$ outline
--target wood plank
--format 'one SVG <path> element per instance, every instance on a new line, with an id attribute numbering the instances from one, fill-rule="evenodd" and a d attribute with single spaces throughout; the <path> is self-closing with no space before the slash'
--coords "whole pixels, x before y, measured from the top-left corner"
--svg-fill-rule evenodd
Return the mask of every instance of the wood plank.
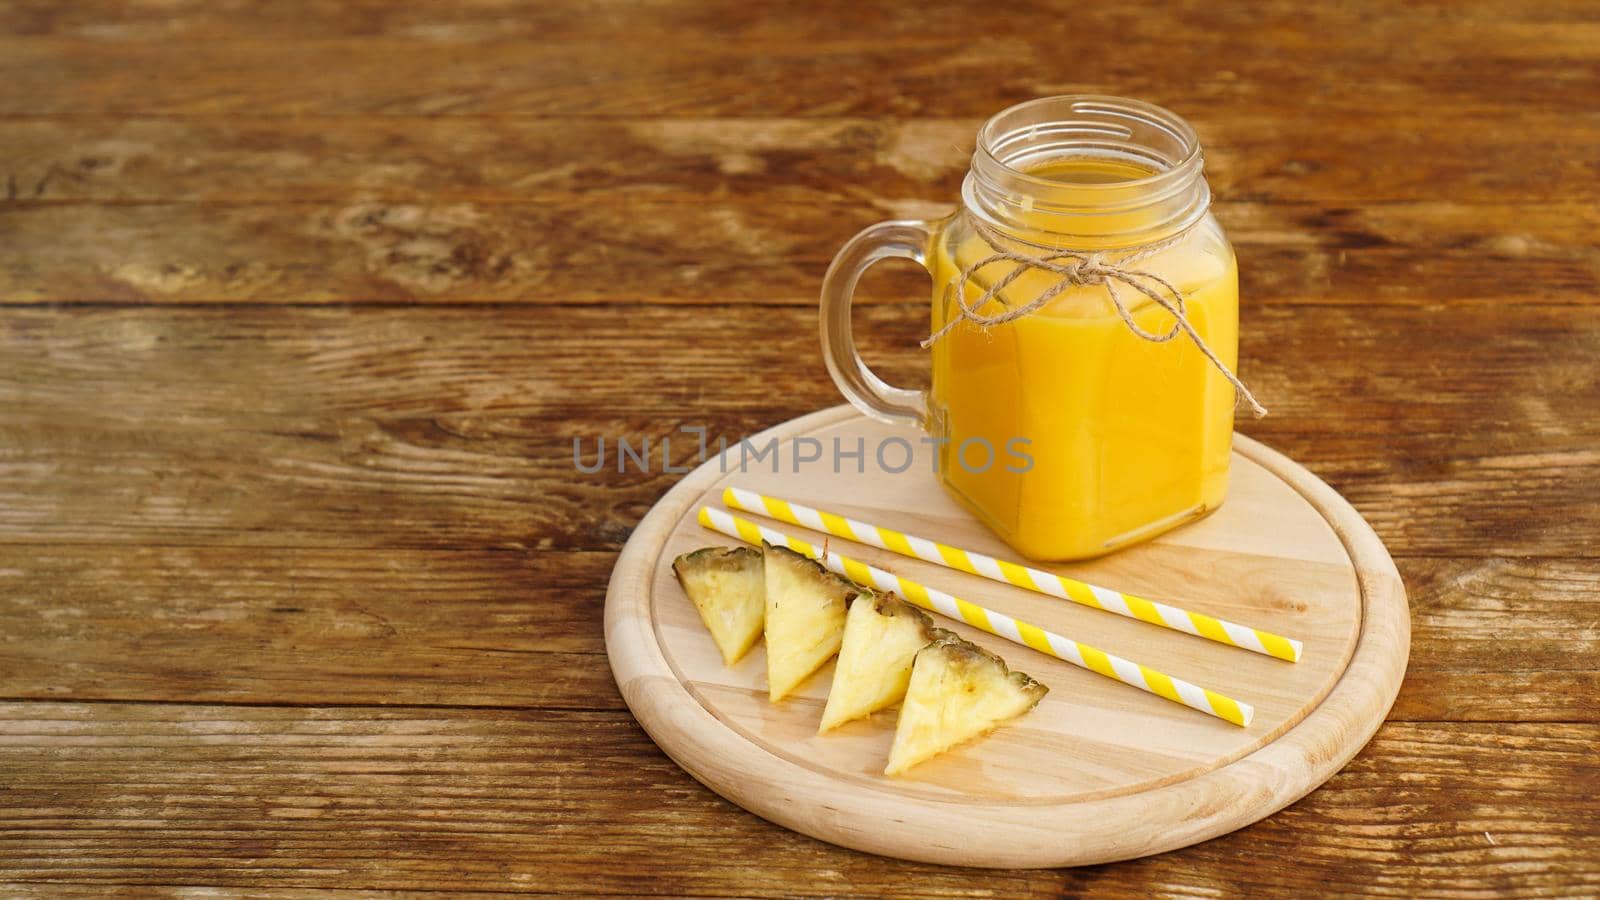
<path id="1" fill-rule="evenodd" d="M 1433 649 L 1418 647 L 1411 657 L 1412 668 L 1446 670 L 1457 667 L 1481 665 L 1485 670 L 1561 672 L 1600 668 L 1600 562 L 1592 560 L 1550 560 L 1490 557 L 1486 558 L 1407 558 L 1404 567 L 1414 631 L 1422 634 L 1452 636 L 1453 643 Z"/>
<path id="2" fill-rule="evenodd" d="M 729 305 L 685 310 L 657 307 L 386 309 L 241 308 L 13 310 L 0 321 L 0 408 L 0 540 L 329 547 L 615 549 L 655 498 L 680 477 L 661 466 L 662 439 L 668 438 L 675 468 L 693 463 L 698 447 L 678 426 L 699 424 L 730 441 L 839 400 L 816 362 L 810 309 Z M 1243 374 L 1275 414 L 1240 428 L 1308 465 L 1354 502 L 1396 554 L 1594 556 L 1593 529 L 1600 528 L 1600 468 L 1585 447 L 1596 425 L 1573 411 L 1600 407 L 1600 327 L 1584 307 L 1524 307 L 1512 319 L 1496 308 L 1302 308 L 1246 313 Z M 865 349 L 891 380 L 912 384 L 921 376 L 921 311 L 879 305 L 859 313 Z M 636 447 L 650 437 L 653 465 L 616 471 L 618 437 Z M 600 436 L 611 441 L 606 469 L 588 477 L 573 468 L 574 442 L 589 465 Z"/>
<path id="3" fill-rule="evenodd" d="M 887 39 L 919 35 L 970 36 L 975 28 L 1007 35 L 1064 27 L 1050 15 L 1055 4 L 1037 2 L 1017 15 L 996 16 L 986 10 L 955 7 L 926 10 L 922 16 L 896 15 L 898 3 L 820 0 L 804 12 L 779 8 L 754 16 L 739 0 L 713 0 L 689 5 L 663 0 L 572 0 L 511 6 L 502 0 L 461 0 L 447 5 L 415 0 L 289 0 L 269 9 L 243 0 L 80 0 L 68 6 L 46 0 L 9 0 L 0 10 L 0 29 L 10 35 L 73 37 L 99 41 L 270 38 L 293 40 L 324 37 L 410 37 L 448 43 L 559 38 L 593 41 L 609 36 L 622 23 L 674 34 L 697 33 L 711 27 L 730 38 L 832 35 L 869 29 Z M 1303 32 L 1360 46 L 1357 38 L 1375 34 L 1402 35 L 1419 26 L 1456 26 L 1457 31 L 1499 37 L 1555 24 L 1583 25 L 1591 21 L 1583 4 L 1562 0 L 1527 0 L 1509 8 L 1496 0 L 1462 0 L 1448 4 L 1422 3 L 1382 9 L 1382 17 L 1372 15 L 1371 4 L 1356 3 L 1309 9 L 1282 0 L 1252 4 L 1244 11 L 1190 0 L 1162 5 L 1134 22 L 1092 8 L 1080 11 L 1087 21 L 1114 20 L 1131 39 L 1159 37 L 1161 28 L 1180 23 L 1193 29 L 1201 12 L 1220 27 L 1253 24 L 1275 41 L 1293 43 Z M 1324 31 L 1337 24 L 1345 31 Z"/>
<path id="4" fill-rule="evenodd" d="M 1390 717 L 1400 721 L 1600 721 L 1600 706 L 1592 701 L 1600 687 L 1600 567 L 1592 560 L 1489 558 L 1400 558 L 1397 562 L 1408 589 L 1413 635 L 1407 676 Z"/>
<path id="5" fill-rule="evenodd" d="M 784 201 L 719 192 L 711 203 L 616 195 L 526 204 L 384 202 L 353 197 L 339 203 L 93 205 L 38 203 L 0 204 L 0 303 L 107 302 L 166 303 L 485 303 L 751 303 L 813 306 L 827 264 L 840 245 L 859 228 L 886 218 L 940 217 L 954 210 L 954 192 L 945 200 Z M 1547 303 L 1591 304 L 1600 289 L 1600 210 L 1588 203 L 1398 203 L 1359 207 L 1237 202 L 1217 208 L 1241 259 L 1243 297 L 1254 308 L 1313 304 L 1492 305 Z M 863 302 L 926 297 L 927 276 L 902 262 L 869 280 Z"/>
<path id="6" fill-rule="evenodd" d="M 1334 884 L 1367 895 L 1412 897 L 1423 894 L 1492 896 L 1543 893 L 1578 897 L 1595 891 L 1599 840 L 1591 799 L 1575 801 L 1583 809 L 1569 818 L 1559 795 L 1575 789 L 1589 794 L 1600 784 L 1589 726 L 1535 725 L 1421 725 L 1388 725 L 1348 767 L 1310 797 L 1254 827 L 1180 853 L 1132 862 L 1126 874 L 1116 870 L 1066 872 L 1063 889 L 1092 888 L 1121 877 L 1158 882 L 1153 889 L 1200 895 L 1326 895 Z M 1499 867 L 1535 845 L 1545 860 L 1516 875 Z M 1560 773 L 1548 782 L 1538 774 L 1545 751 L 1565 758 L 1553 766 Z"/>
<path id="7" fill-rule="evenodd" d="M 5 699 L 283 704 L 450 705 L 589 710 L 623 709 L 604 656 L 601 610 L 614 552 L 520 552 L 190 547 L 0 545 L 0 619 L 8 623 L 0 647 Z M 1391 720 L 1600 722 L 1600 586 L 1600 561 L 1401 557 L 1397 562 L 1410 592 L 1413 632 L 1410 666 Z M 1139 647 L 1106 645 L 1133 655 Z M 705 544 L 727 543 L 708 532 Z"/>
<path id="8" fill-rule="evenodd" d="M 1591 108 L 1584 90 L 1551 90 L 1553 84 L 1587 85 L 1597 50 L 1591 22 L 1519 20 L 1501 11 L 1480 21 L 1435 14 L 1392 18 L 1352 10 L 1314 15 L 1290 3 L 1247 16 L 1218 16 L 1211 7 L 1129 16 L 1114 7 L 995 16 L 982 9 L 940 16 L 896 16 L 881 6 L 836 2 L 827 8 L 795 7 L 775 12 L 727 3 L 718 15 L 685 14 L 670 7 L 604 15 L 573 15 L 570 8 L 555 11 L 556 27 L 534 27 L 518 39 L 485 39 L 443 28 L 411 27 L 400 37 L 374 33 L 353 15 L 359 38 L 306 35 L 290 40 L 238 31 L 231 34 L 9 38 L 0 42 L 0 114 L 333 114 L 374 113 L 570 115 L 983 115 L 1035 95 L 1081 91 L 1142 96 L 1180 107 L 1216 104 L 1310 106 L 1355 118 L 1374 105 L 1509 112 L 1531 105 L 1582 113 Z M 1126 52 L 1103 52 L 1108 32 Z M 1259 52 L 1266 35 L 1280 53 Z M 1294 53 L 1295 66 L 1282 65 L 1282 53 Z M 1160 66 L 1143 62 L 1159 51 Z"/>
<path id="9" fill-rule="evenodd" d="M 0 607 L 13 613 L 0 647 L 6 697 L 269 704 L 401 704 L 603 709 L 623 707 L 605 661 L 601 624 L 604 588 L 615 554 L 607 552 L 332 551 L 85 546 L 0 547 Z"/>
<path id="10" fill-rule="evenodd" d="M 1121 865 L 1063 872 L 980 872 L 922 866 L 842 851 L 769 825 L 713 796 L 660 754 L 625 713 L 184 706 L 32 703 L 0 705 L 0 771 L 29 773 L 28 779 L 9 779 L 0 821 L 0 878 L 7 881 L 305 888 L 571 890 L 666 895 L 780 893 L 801 882 L 811 889 L 899 895 L 913 882 L 920 893 L 958 895 L 980 890 L 1051 896 L 1076 889 L 1210 892 L 1319 891 L 1332 879 L 1383 894 L 1413 895 L 1419 876 L 1435 891 L 1578 891 L 1600 887 L 1600 834 L 1595 833 L 1597 725 L 1389 724 L 1352 765 L 1311 796 L 1261 824 L 1190 850 Z M 1263 855 L 1294 860 L 1295 866 L 1260 867 Z"/>
<path id="11" fill-rule="evenodd" d="M 9 897 L 91 897 L 101 900 L 117 897 L 186 897 L 195 893 L 193 888 L 174 884 L 107 884 L 103 882 L 89 886 L 56 882 L 25 882 L 14 881 L 4 887 Z M 250 898 L 260 897 L 269 900 L 284 900 L 320 897 L 338 897 L 342 900 L 355 900 L 368 897 L 394 897 L 394 893 L 381 890 L 308 890 L 303 887 L 250 887 Z"/>
<path id="12" fill-rule="evenodd" d="M 778 118 L 542 120 L 470 117 L 372 116 L 336 120 L 262 117 L 146 118 L 115 117 L 17 118 L 0 121 L 0 189 L 12 203 L 78 202 L 252 204 L 365 202 L 485 205 L 630 197 L 698 204 L 756 197 L 766 203 L 840 203 L 868 211 L 902 200 L 955 204 L 981 119 Z M 1600 121 L 1533 110 L 1518 116 L 1519 128 L 1486 128 L 1482 117 L 1443 109 L 1429 114 L 1426 132 L 1415 129 L 1415 114 L 1374 109 L 1359 128 L 1313 111 L 1202 107 L 1183 111 L 1202 136 L 1208 179 L 1222 210 L 1238 203 L 1301 203 L 1336 209 L 1428 199 L 1456 203 L 1548 203 L 1569 200 L 1593 176 L 1581 148 L 1600 139 Z"/>

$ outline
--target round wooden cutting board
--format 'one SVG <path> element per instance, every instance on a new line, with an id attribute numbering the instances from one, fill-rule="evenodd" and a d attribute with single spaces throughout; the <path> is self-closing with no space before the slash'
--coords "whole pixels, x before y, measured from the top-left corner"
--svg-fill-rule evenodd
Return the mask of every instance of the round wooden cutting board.
<path id="1" fill-rule="evenodd" d="M 647 514 L 621 554 L 609 586 L 605 622 L 608 656 L 621 693 L 644 729 L 679 765 L 722 796 L 773 822 L 846 847 L 919 861 L 993 867 L 1079 865 L 1136 857 L 1192 844 L 1259 820 L 1308 793 L 1344 765 L 1377 730 L 1399 689 L 1409 650 L 1409 619 L 1402 581 L 1381 542 L 1351 506 L 1311 473 L 1247 437 L 1236 436 L 1229 498 L 1218 512 L 1147 543 L 1091 562 L 1043 567 L 1097 584 L 1170 602 L 1305 641 L 1300 663 L 1280 661 L 836 538 L 830 544 L 839 552 L 1254 704 L 1256 715 L 1249 728 L 1237 727 L 960 624 L 940 621 L 1048 685 L 1050 692 L 1033 712 L 894 779 L 882 775 L 894 728 L 893 708 L 820 737 L 815 732 L 832 677 L 831 662 L 786 702 L 767 703 L 763 646 L 727 669 L 669 568 L 676 555 L 704 546 L 737 543 L 698 526 L 694 514 L 732 484 L 1010 560 L 1017 557 L 940 488 L 920 434 L 869 421 L 845 406 L 792 420 L 750 440 L 756 450 L 777 437 L 778 458 L 711 460 L 688 475 Z M 873 457 L 880 442 L 899 436 L 916 452 L 915 464 L 901 473 L 886 472 Z M 820 545 L 826 536 L 747 513 L 739 514 Z M 846 455 L 835 472 L 834 441 L 846 454 L 865 446 L 864 461 Z M 904 452 L 896 441 L 886 451 L 886 465 L 899 467 Z"/>

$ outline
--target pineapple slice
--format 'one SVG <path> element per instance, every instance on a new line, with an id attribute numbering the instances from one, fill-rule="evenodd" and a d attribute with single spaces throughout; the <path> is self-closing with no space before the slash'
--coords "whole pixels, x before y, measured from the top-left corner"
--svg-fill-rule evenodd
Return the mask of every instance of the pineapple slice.
<path id="1" fill-rule="evenodd" d="M 816 561 L 786 548 L 764 543 L 765 593 L 765 636 L 767 652 L 769 698 L 773 703 L 787 696 L 840 649 L 848 604 L 862 589 L 851 582 L 830 572 Z"/>
<path id="2" fill-rule="evenodd" d="M 1009 672 L 1003 659 L 949 632 L 940 631 L 939 638 L 918 652 L 899 717 L 886 775 L 896 775 L 960 743 L 986 733 L 1003 722 L 1033 709 L 1048 689 L 1021 672 Z"/>
<path id="3" fill-rule="evenodd" d="M 847 616 L 842 645 L 832 685 L 818 732 L 823 733 L 849 721 L 863 717 L 897 703 L 904 697 L 918 651 L 936 639 L 932 619 L 921 610 L 891 594 L 863 596 L 852 604 Z"/>
<path id="4" fill-rule="evenodd" d="M 765 614 L 763 564 L 762 555 L 753 548 L 706 547 L 680 556 L 674 560 L 673 571 L 697 610 L 728 666 L 738 662 L 761 636 Z"/>

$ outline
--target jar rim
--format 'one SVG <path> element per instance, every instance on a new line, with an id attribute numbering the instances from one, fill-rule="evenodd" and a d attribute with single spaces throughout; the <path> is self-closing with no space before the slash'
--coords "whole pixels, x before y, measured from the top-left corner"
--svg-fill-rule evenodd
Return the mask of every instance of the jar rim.
<path id="1" fill-rule="evenodd" d="M 1079 116 L 1095 114 L 1136 118 L 1144 124 L 1157 127 L 1183 144 L 1183 157 L 1167 161 L 1166 166 L 1146 176 L 1094 184 L 1073 184 L 1073 190 L 1122 190 L 1148 186 L 1152 187 L 1174 179 L 1203 158 L 1197 132 L 1186 120 L 1166 108 L 1144 101 L 1110 95 L 1088 94 L 1070 94 L 1041 97 L 1015 104 L 991 116 L 977 132 L 976 150 L 989 161 L 1020 180 L 1046 187 L 1058 185 L 1059 181 L 1031 173 L 1014 165 L 996 151 L 1001 141 L 1026 129 L 1037 129 L 1040 125 L 1010 127 L 1001 132 L 1003 124 L 1031 113 L 1038 114 L 1040 122 L 1064 123 L 1071 120 L 1043 114 L 1052 107 L 1062 107 Z M 1131 138 L 1131 131 L 1124 126 L 1122 139 Z"/>
<path id="2" fill-rule="evenodd" d="M 1014 105 L 992 116 L 978 131 L 976 148 L 963 191 L 969 209 L 1001 228 L 1026 216 L 1033 229 L 1042 228 L 1060 240 L 1081 236 L 1101 240 L 1116 238 L 1134 242 L 1181 231 L 1203 218 L 1210 206 L 1210 190 L 1203 176 L 1203 154 L 1196 130 L 1176 113 L 1151 103 L 1106 95 L 1074 94 L 1038 98 Z M 1026 163 L 1073 158 L 1122 161 L 1149 170 L 1149 174 L 1100 182 L 1078 182 L 1034 173 Z M 1141 224 L 1128 231 L 1126 212 L 1139 211 Z"/>

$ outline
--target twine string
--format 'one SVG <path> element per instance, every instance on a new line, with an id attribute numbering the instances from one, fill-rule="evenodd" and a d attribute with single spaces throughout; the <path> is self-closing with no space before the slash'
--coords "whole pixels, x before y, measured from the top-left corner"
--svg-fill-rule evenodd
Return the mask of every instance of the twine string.
<path id="1" fill-rule="evenodd" d="M 1233 371 L 1213 351 L 1189 321 L 1186 312 L 1187 297 L 1163 276 L 1133 266 L 1179 243 L 1187 237 L 1187 232 L 1142 246 L 1111 261 L 1102 250 L 1090 252 L 1058 249 L 1038 257 L 1001 248 L 998 236 L 982 223 L 971 221 L 974 230 L 994 252 L 968 266 L 945 289 L 954 292 L 960 313 L 920 343 L 923 348 L 929 348 L 965 320 L 984 328 L 1008 323 L 1036 313 L 1063 292 L 1077 286 L 1102 286 L 1125 326 L 1140 339 L 1163 344 L 1185 333 L 1205 357 L 1225 377 L 1258 418 L 1268 413 Z M 1057 280 L 1024 305 L 1006 308 L 991 315 L 978 311 L 1029 270 L 1038 270 L 1057 276 Z M 1170 314 L 1175 322 L 1166 333 L 1150 332 L 1136 323 L 1119 290 L 1119 285 L 1140 293 Z M 980 269 L 1001 262 L 1015 263 L 1015 267 L 988 287 L 971 304 L 967 300 L 967 287 Z"/>

